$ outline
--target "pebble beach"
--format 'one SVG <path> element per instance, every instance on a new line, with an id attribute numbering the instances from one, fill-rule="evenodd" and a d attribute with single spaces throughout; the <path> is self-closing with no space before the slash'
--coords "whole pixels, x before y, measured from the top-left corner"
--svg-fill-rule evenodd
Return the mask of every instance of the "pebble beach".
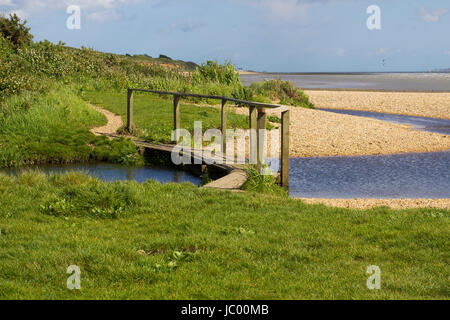
<path id="1" fill-rule="evenodd" d="M 442 134 L 411 130 L 408 126 L 362 117 L 332 113 L 326 111 L 297 108 L 291 108 L 290 144 L 290 157 L 346 156 L 390 154 L 413 152 L 430 152 L 450 150 L 450 136 Z M 305 90 L 316 107 L 368 111 L 415 116 L 450 119 L 450 93 L 389 92 L 361 91 Z M 301 199 L 306 202 L 314 204 L 321 203 L 328 206 L 361 209 L 385 206 L 397 209 L 420 208 L 433 208 L 450 209 L 450 199 Z"/>

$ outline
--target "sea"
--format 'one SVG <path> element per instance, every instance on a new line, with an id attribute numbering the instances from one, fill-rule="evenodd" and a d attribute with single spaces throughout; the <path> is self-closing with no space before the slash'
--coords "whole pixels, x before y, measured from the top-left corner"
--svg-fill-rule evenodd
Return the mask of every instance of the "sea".
<path id="1" fill-rule="evenodd" d="M 262 73 L 245 75 L 241 75 L 242 82 L 246 85 L 259 81 L 273 79 L 289 80 L 302 89 L 343 89 L 389 91 L 408 91 L 431 92 L 450 92 L 450 73 L 426 72 L 421 73 Z"/>

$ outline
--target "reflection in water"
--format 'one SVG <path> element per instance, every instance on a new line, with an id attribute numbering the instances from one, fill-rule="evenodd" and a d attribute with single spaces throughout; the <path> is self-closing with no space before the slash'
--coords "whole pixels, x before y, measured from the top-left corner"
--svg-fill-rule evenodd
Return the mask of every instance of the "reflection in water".
<path id="1" fill-rule="evenodd" d="M 39 170 L 47 174 L 56 174 L 68 172 L 82 172 L 98 178 L 105 181 L 128 180 L 134 180 L 141 183 L 150 180 L 155 180 L 162 183 L 175 182 L 190 182 L 196 185 L 201 184 L 201 179 L 187 172 L 178 170 L 173 170 L 164 168 L 146 167 L 130 167 L 104 163 L 98 163 L 94 164 L 80 164 L 56 165 L 34 166 L 33 169 Z M 24 170 L 23 168 L 17 168 L 15 169 L 2 169 L 0 172 L 11 174 L 17 174 Z"/>
<path id="2" fill-rule="evenodd" d="M 414 153 L 391 155 L 346 157 L 294 158 L 290 160 L 290 195 L 295 197 L 316 198 L 450 198 L 450 151 L 445 152 L 423 153 Z"/>
<path id="3" fill-rule="evenodd" d="M 135 177 L 133 168 L 131 167 L 125 167 L 126 173 L 126 180 L 134 180 Z"/>
<path id="4" fill-rule="evenodd" d="M 175 171 L 174 182 L 177 182 L 178 183 L 182 181 L 182 172 L 180 171 Z"/>

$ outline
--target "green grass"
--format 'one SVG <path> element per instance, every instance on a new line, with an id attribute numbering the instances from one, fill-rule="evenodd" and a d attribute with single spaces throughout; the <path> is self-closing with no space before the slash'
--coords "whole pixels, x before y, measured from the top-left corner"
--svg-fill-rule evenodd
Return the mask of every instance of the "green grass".
<path id="1" fill-rule="evenodd" d="M 46 177 L 36 173 L 26 173 L 16 178 L 0 176 L 0 297 L 11 299 L 233 299 L 408 299 L 448 299 L 450 294 L 449 280 L 449 212 L 444 210 L 419 210 L 395 211 L 382 208 L 365 211 L 328 208 L 321 205 L 306 205 L 301 202 L 283 197 L 246 193 L 234 193 L 200 189 L 190 184 L 161 184 L 151 181 L 141 184 L 134 182 L 103 183 L 79 174 Z M 369 291 L 366 286 L 368 265 L 378 265 L 381 269 L 381 290 Z M 66 287 L 68 265 L 78 265 L 81 269 L 81 290 L 70 291 Z"/>
<path id="2" fill-rule="evenodd" d="M 46 94 L 33 93 L 9 98 L 0 108 L 0 167 L 12 167 L 44 163 L 63 163 L 97 161 L 108 161 L 127 164 L 132 163 L 142 163 L 142 159 L 138 156 L 136 148 L 131 141 L 123 139 L 111 142 L 106 137 L 96 137 L 89 131 L 89 127 L 102 125 L 106 123 L 106 117 L 94 110 L 68 87 L 57 86 Z"/>
<path id="3" fill-rule="evenodd" d="M 431 209 L 396 211 L 384 208 L 362 211 L 307 205 L 289 198 L 273 184 L 273 179 L 261 176 L 250 170 L 251 177 L 245 188 L 266 194 L 248 192 L 234 193 L 200 189 L 190 184 L 170 184 L 125 182 L 107 183 L 77 173 L 47 176 L 27 171 L 16 178 L 0 174 L 0 299 L 298 299 L 307 298 L 338 299 L 448 299 L 450 295 L 449 276 L 449 211 Z M 125 139 L 110 141 L 104 137 L 95 137 L 88 128 L 104 124 L 106 119 L 87 104 L 83 98 L 126 118 L 125 88 L 132 87 L 231 96 L 248 100 L 269 101 L 312 107 L 306 95 L 292 84 L 275 80 L 244 87 L 229 65 L 221 66 L 209 61 L 190 77 L 155 66 L 142 65 L 143 57 L 129 57 L 97 52 L 87 48 L 77 49 L 52 44 L 47 41 L 16 47 L 0 36 L 0 168 L 45 163 L 106 161 L 132 165 L 144 163 L 133 143 Z M 138 92 L 135 96 L 135 120 L 140 136 L 150 141 L 169 142 L 173 118 L 172 101 Z M 181 127 L 192 130 L 194 121 L 202 120 L 204 129 L 219 128 L 220 114 L 218 108 L 194 106 L 192 100 L 181 104 Z M 382 290 L 372 292 L 366 288 L 366 268 L 378 264 L 382 273 Z M 70 291 L 66 287 L 68 265 L 78 265 L 81 269 L 81 290 Z M 229 113 L 228 127 L 248 128 L 247 117 Z"/>
<path id="4" fill-rule="evenodd" d="M 147 94 L 134 93 L 134 121 L 138 131 L 137 135 L 149 141 L 171 143 L 171 135 L 173 128 L 173 101 L 156 96 L 152 94 Z M 203 130 L 214 128 L 220 129 L 220 110 L 213 107 L 201 107 L 196 105 L 180 102 L 180 108 L 181 128 L 188 129 L 192 134 L 194 125 L 194 121 L 202 121 Z M 126 121 L 126 91 L 120 92 L 88 91 L 83 93 L 83 98 L 96 105 L 122 116 L 125 123 Z M 227 122 L 228 128 L 239 128 L 248 129 L 248 117 L 234 113 L 233 108 L 228 108 Z"/>

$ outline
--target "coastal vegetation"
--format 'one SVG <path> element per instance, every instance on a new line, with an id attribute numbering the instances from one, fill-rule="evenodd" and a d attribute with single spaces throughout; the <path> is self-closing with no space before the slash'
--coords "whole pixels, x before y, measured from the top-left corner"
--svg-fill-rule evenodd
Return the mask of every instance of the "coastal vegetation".
<path id="1" fill-rule="evenodd" d="M 377 299 L 448 299 L 448 261 L 449 211 L 429 209 L 395 211 L 383 207 L 364 211 L 330 208 L 320 205 L 307 205 L 300 201 L 288 198 L 286 192 L 276 186 L 272 177 L 261 176 L 250 167 L 245 192 L 234 193 L 199 188 L 191 184 L 163 184 L 150 180 L 141 184 L 133 181 L 105 182 L 81 173 L 46 175 L 29 169 L 15 176 L 0 173 L 0 299 L 300 299 L 304 298 Z M 291 84 L 276 80 L 244 87 L 231 64 L 222 65 L 210 61 L 200 66 L 178 63 L 163 55 L 158 58 L 101 53 L 88 48 L 75 49 L 46 41 L 32 42 L 28 27 L 13 17 L 0 19 L 0 168 L 49 163 L 104 161 L 133 165 L 145 163 L 133 143 L 126 138 L 111 140 L 93 135 L 88 129 L 107 123 L 105 117 L 90 107 L 89 102 L 125 116 L 125 88 L 131 87 L 221 95 L 250 100 L 274 101 L 308 108 L 313 107 L 305 94 Z M 171 101 L 157 95 L 135 94 L 136 122 L 140 136 L 150 141 L 168 142 L 171 126 Z M 203 100 L 191 99 L 182 103 L 182 126 L 192 128 L 193 120 L 203 120 L 205 128 L 219 127 L 219 111 Z M 368 265 L 379 265 L 382 271 L 382 290 L 369 290 L 366 285 Z M 81 267 L 81 290 L 68 290 L 66 284 L 70 264 Z M 246 117 L 230 112 L 228 126 L 246 128 Z M 272 117 L 271 122 L 278 122 L 280 118 Z M 171 62 L 180 67 L 165 66 Z"/>
<path id="2" fill-rule="evenodd" d="M 131 87 L 227 96 L 242 99 L 271 102 L 278 102 L 306 107 L 311 107 L 307 97 L 302 91 L 291 84 L 278 80 L 265 82 L 248 87 L 243 85 L 233 65 L 229 63 L 221 65 L 213 61 L 208 61 L 200 66 L 187 65 L 163 55 L 155 59 L 145 55 L 136 56 L 101 53 L 85 47 L 78 49 L 67 47 L 62 42 L 55 44 L 48 41 L 34 42 L 29 28 L 14 15 L 0 18 L 0 146 L 0 166 L 6 167 L 47 162 L 54 163 L 107 160 L 123 163 L 123 159 L 131 159 L 137 163 L 142 162 L 138 155 L 130 156 L 130 143 L 125 140 L 110 143 L 95 137 L 88 131 L 89 127 L 104 124 L 105 118 L 91 109 L 83 100 L 90 101 L 120 115 L 125 113 L 125 88 Z M 170 102 L 167 97 L 136 94 L 136 119 L 140 137 L 149 141 L 170 142 L 172 116 Z M 216 102 L 191 97 L 182 107 L 182 127 L 192 130 L 194 120 L 203 120 L 204 129 L 219 128 L 220 112 L 214 107 L 199 107 L 193 103 L 207 104 Z M 248 128 L 246 116 L 239 115 L 230 110 L 229 123 L 230 128 Z M 116 148 L 111 145 L 121 144 Z"/>

